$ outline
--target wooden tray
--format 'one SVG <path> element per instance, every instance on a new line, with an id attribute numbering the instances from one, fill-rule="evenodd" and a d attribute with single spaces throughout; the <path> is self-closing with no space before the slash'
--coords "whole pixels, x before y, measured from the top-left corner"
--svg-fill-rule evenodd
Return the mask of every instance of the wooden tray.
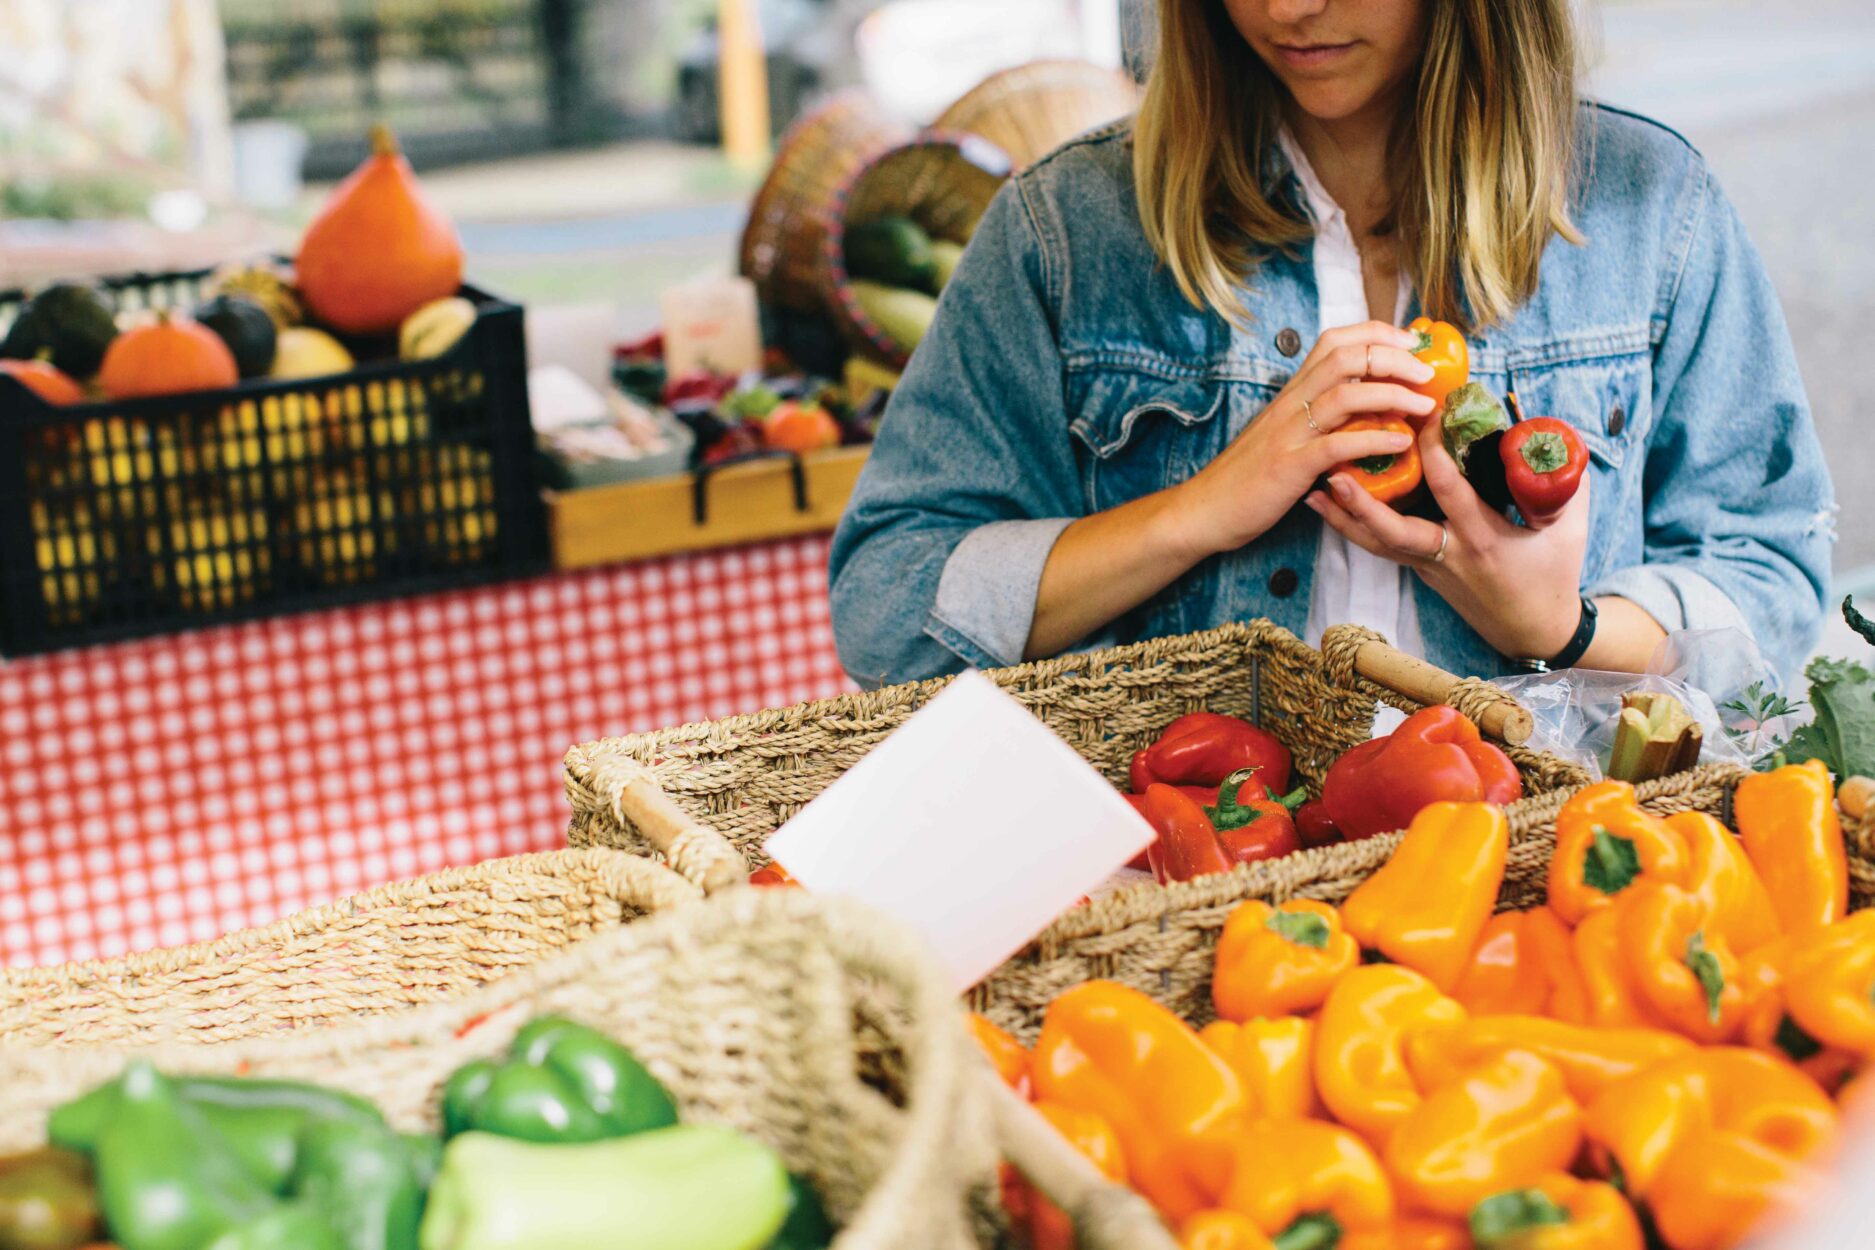
<path id="1" fill-rule="evenodd" d="M 871 448 L 858 445 L 817 453 L 801 458 L 762 459 L 709 470 L 702 476 L 686 474 L 573 491 L 545 491 L 554 566 L 564 571 L 832 530 L 838 521 Z"/>

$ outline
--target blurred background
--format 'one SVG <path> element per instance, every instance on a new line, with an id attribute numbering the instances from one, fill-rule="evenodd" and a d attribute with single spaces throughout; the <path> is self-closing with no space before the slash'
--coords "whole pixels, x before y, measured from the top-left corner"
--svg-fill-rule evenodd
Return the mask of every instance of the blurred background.
<path id="1" fill-rule="evenodd" d="M 210 263 L 236 250 L 290 243 L 330 186 L 363 156 L 368 123 L 389 121 L 436 201 L 460 223 L 475 278 L 533 307 L 601 300 L 612 305 L 623 337 L 652 328 L 660 290 L 701 273 L 727 273 L 762 165 L 728 160 L 719 144 L 718 0 L 0 0 L 0 287 L 83 273 Z M 1591 91 L 1677 127 L 1707 154 L 1762 248 L 1782 296 L 1842 500 L 1838 590 L 1875 590 L 1875 496 L 1856 487 L 1875 467 L 1875 444 L 1853 433 L 1875 390 L 1855 346 L 1875 313 L 1875 252 L 1864 232 L 1875 180 L 1865 141 L 1875 124 L 1875 6 L 1860 0 L 1584 0 L 1595 39 Z M 838 88 L 860 83 L 909 122 L 924 122 L 991 71 L 1042 57 L 1075 56 L 1142 70 L 1153 0 L 750 0 L 763 44 L 773 133 Z"/>

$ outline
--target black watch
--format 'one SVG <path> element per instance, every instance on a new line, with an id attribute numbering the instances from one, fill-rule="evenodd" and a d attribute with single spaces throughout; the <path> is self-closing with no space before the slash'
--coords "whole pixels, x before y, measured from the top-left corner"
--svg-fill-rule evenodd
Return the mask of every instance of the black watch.
<path id="1" fill-rule="evenodd" d="M 1580 599 L 1581 616 L 1573 636 L 1559 653 L 1549 660 L 1527 659 L 1519 661 L 1519 666 L 1529 671 L 1541 673 L 1571 667 L 1579 661 L 1591 645 L 1596 632 L 1599 611 L 1592 600 L 1583 595 Z"/>

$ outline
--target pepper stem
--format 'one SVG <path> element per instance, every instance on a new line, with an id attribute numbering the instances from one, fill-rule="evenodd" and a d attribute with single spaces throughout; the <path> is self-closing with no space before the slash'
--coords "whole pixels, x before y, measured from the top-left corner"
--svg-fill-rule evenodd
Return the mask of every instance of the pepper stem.
<path id="1" fill-rule="evenodd" d="M 1694 933 L 1687 941 L 1684 961 L 1700 983 L 1706 997 L 1708 1022 L 1717 1025 L 1721 1015 L 1720 1003 L 1725 984 L 1724 974 L 1716 955 L 1705 946 L 1703 931 Z"/>
<path id="2" fill-rule="evenodd" d="M 1641 867 L 1637 848 L 1632 840 L 1612 835 L 1604 826 L 1596 825 L 1593 831 L 1593 840 L 1584 853 L 1583 884 L 1606 895 L 1612 895 L 1626 888 L 1639 875 Z"/>
<path id="3" fill-rule="evenodd" d="M 1520 449 L 1521 458 L 1531 471 L 1539 475 L 1553 473 L 1566 467 L 1569 458 L 1567 444 L 1561 435 L 1547 431 L 1540 431 L 1529 436 L 1523 443 Z"/>
<path id="4" fill-rule="evenodd" d="M 1494 1247 L 1515 1244 L 1523 1240 L 1523 1235 L 1538 1227 L 1567 1225 L 1570 1221 L 1569 1212 L 1539 1189 L 1528 1188 L 1502 1192 L 1484 1199 L 1473 1207 L 1469 1220 L 1473 1242 L 1482 1250 L 1490 1250 Z"/>
<path id="5" fill-rule="evenodd" d="M 1292 912 L 1278 909 L 1271 912 L 1264 924 L 1265 928 L 1292 944 L 1323 951 L 1332 935 L 1328 922 L 1321 916 L 1312 912 Z"/>
<path id="6" fill-rule="evenodd" d="M 1259 769 L 1254 767 L 1232 772 L 1220 786 L 1216 805 L 1205 809 L 1213 824 L 1214 829 L 1221 831 L 1239 829 L 1249 824 L 1258 814 L 1256 808 L 1239 802 L 1239 795 L 1244 785 L 1250 782 Z"/>
<path id="7" fill-rule="evenodd" d="M 1299 1217 L 1271 1240 L 1275 1250 L 1333 1250 L 1340 1243 L 1342 1230 L 1337 1220 L 1327 1213 L 1310 1213 Z"/>

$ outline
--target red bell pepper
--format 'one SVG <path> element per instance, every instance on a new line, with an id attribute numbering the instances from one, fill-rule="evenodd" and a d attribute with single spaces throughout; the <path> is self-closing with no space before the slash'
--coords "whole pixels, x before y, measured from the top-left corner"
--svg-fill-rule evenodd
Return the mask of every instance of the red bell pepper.
<path id="1" fill-rule="evenodd" d="M 1142 796 L 1152 783 L 1217 786 L 1232 774 L 1245 769 L 1258 769 L 1258 781 L 1279 794 L 1289 790 L 1292 762 L 1289 750 L 1273 736 L 1240 718 L 1200 711 L 1177 718 L 1165 729 L 1155 743 L 1133 755 L 1130 772 L 1130 790 Z"/>
<path id="2" fill-rule="evenodd" d="M 1424 806 L 1440 801 L 1508 803 L 1522 796 L 1522 781 L 1513 763 L 1499 748 L 1482 740 L 1475 724 L 1450 706 L 1430 706 L 1408 717 L 1391 735 L 1366 742 L 1345 753 L 1330 767 L 1323 785 L 1323 801 L 1331 818 L 1350 841 L 1405 828 Z"/>
<path id="3" fill-rule="evenodd" d="M 1214 805 L 1204 806 L 1182 789 L 1156 782 L 1147 788 L 1142 809 L 1159 836 L 1147 852 L 1149 862 L 1159 882 L 1188 880 L 1198 876 L 1229 871 L 1234 865 L 1282 856 L 1301 849 L 1290 807 L 1301 802 L 1301 790 L 1281 799 L 1272 794 L 1243 800 L 1240 789 L 1259 775 L 1255 769 L 1243 769 L 1224 780 Z"/>
<path id="4" fill-rule="evenodd" d="M 1550 417 L 1536 417 L 1514 424 L 1501 440 L 1499 449 L 1512 499 L 1530 528 L 1541 529 L 1552 523 L 1575 494 L 1590 457 L 1580 436 L 1566 421 Z"/>
<path id="5" fill-rule="evenodd" d="M 1330 815 L 1325 804 L 1318 799 L 1303 803 L 1296 811 L 1294 819 L 1300 841 L 1305 848 L 1314 848 L 1341 843 L 1347 839 Z"/>
<path id="6" fill-rule="evenodd" d="M 1187 786 L 1181 785 L 1174 788 L 1185 794 L 1202 807 L 1209 807 L 1216 804 L 1218 797 L 1218 786 Z M 1150 823 L 1154 821 L 1143 793 L 1125 795 L 1126 800 Z M 1150 872 L 1150 846 L 1128 862 L 1127 868 Z"/>

